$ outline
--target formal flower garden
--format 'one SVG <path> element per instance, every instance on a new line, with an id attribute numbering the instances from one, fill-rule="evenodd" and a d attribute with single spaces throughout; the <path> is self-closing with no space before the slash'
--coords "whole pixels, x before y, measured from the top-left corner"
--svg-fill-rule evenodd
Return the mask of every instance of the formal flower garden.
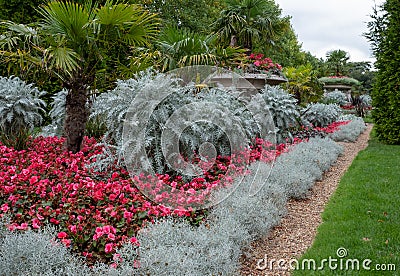
<path id="1" fill-rule="evenodd" d="M 76 153 L 66 151 L 63 145 L 66 139 L 51 133 L 63 119 L 64 114 L 56 112 L 65 103 L 65 93 L 58 93 L 52 108 L 53 124 L 35 137 L 16 134 L 17 139 L 22 139 L 23 150 L 1 144 L 0 191 L 0 215 L 3 221 L 0 249 L 1 256 L 22 256 L 28 260 L 17 268 L 2 261 L 1 271 L 30 271 L 34 255 L 29 255 L 27 247 L 47 248 L 43 256 L 47 261 L 35 265 L 37 271 L 44 269 L 49 273 L 79 275 L 134 275 L 157 275 L 161 273 L 180 275 L 235 274 L 242 250 L 254 239 L 267 233 L 285 213 L 285 202 L 291 198 L 304 198 L 314 182 L 333 164 L 340 152 L 340 147 L 333 141 L 354 141 L 365 127 L 362 119 L 344 114 L 338 104 L 313 103 L 305 107 L 297 106 L 295 98 L 281 88 L 267 86 L 259 92 L 265 108 L 271 113 L 276 139 L 273 143 L 258 136 L 256 127 L 248 122 L 254 119 L 249 112 L 244 110 L 234 114 L 249 133 L 248 147 L 239 152 L 222 154 L 227 139 L 222 136 L 209 141 L 221 146 L 220 154 L 207 166 L 202 175 L 188 180 L 176 173 L 158 173 L 154 175 L 132 175 L 120 160 L 118 149 L 122 125 L 130 103 L 128 98 L 133 97 L 144 87 L 174 90 L 162 107 L 172 109 L 163 113 L 168 119 L 180 106 L 205 101 L 221 103 L 232 111 L 239 107 L 237 98 L 222 90 L 209 90 L 194 94 L 186 93 L 197 87 L 189 85 L 182 88 L 169 76 L 149 71 L 131 80 L 119 82 L 115 90 L 102 94 L 92 107 L 92 116 L 103 116 L 108 129 L 101 138 L 85 137 L 80 151 Z M 38 114 L 41 102 L 23 102 L 24 97 L 38 97 L 37 89 L 16 78 L 2 78 L 4 93 L 12 96 L 1 98 L 8 103 L 2 112 L 15 115 L 18 107 L 12 103 L 22 102 L 22 115 Z M 206 132 L 216 132 L 212 126 L 202 125 L 188 134 L 194 144 Z M 207 194 L 221 199 L 217 205 L 201 209 Z M 201 156 L 190 154 L 191 148 L 186 148 L 186 158 L 197 164 L 201 163 Z M 253 180 L 258 183 L 259 192 L 252 196 L 246 196 Z M 151 199 L 141 192 L 144 186 L 155 192 Z M 106 154 L 112 148 L 117 149 L 111 157 Z M 54 254 L 63 255 L 63 261 L 57 260 Z M 227 196 L 228 187 L 236 188 Z M 211 113 L 207 109 L 192 112 Z M 156 146 L 150 148 L 157 157 Z M 162 124 L 162 119 L 156 118 L 157 124 Z M 10 124 L 14 121 L 5 119 Z"/>
<path id="2" fill-rule="evenodd" d="M 340 91 L 323 93 L 322 81 L 355 85 L 361 84 L 342 77 L 330 77 L 317 81 L 328 72 L 317 72 L 311 64 L 322 62 L 301 51 L 289 21 L 273 1 L 243 1 L 222 4 L 207 11 L 214 18 L 189 27 L 175 28 L 164 22 L 165 11 L 151 1 L 139 5 L 116 1 L 83 2 L 51 1 L 37 8 L 39 21 L 26 25 L 2 20 L 0 27 L 1 70 L 0 83 L 0 275 L 239 275 L 242 260 L 253 242 L 266 236 L 286 215 L 288 201 L 307 199 L 313 186 L 334 164 L 344 150 L 339 142 L 353 143 L 366 127 L 362 117 L 372 109 L 370 96 L 363 95 L 354 99 Z M 334 52 L 325 63 L 338 69 L 346 59 Z M 205 11 L 209 5 L 199 0 Z M 209 31 L 205 22 L 212 23 Z"/>

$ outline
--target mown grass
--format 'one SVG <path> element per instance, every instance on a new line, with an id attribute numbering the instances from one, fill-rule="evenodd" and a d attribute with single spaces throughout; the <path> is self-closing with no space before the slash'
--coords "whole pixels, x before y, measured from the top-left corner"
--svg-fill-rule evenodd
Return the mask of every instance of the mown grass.
<path id="1" fill-rule="evenodd" d="M 323 222 L 318 229 L 318 233 L 313 245 L 299 261 L 299 270 L 294 271 L 293 275 L 400 275 L 400 146 L 385 145 L 379 142 L 372 132 L 369 146 L 356 157 L 349 169 L 341 180 L 339 186 L 326 207 L 322 216 Z M 315 259 L 316 267 L 320 267 L 322 259 L 328 259 L 323 265 L 324 270 L 302 269 L 302 262 L 308 268 L 309 259 Z M 336 251 L 340 248 L 346 248 L 347 254 L 344 258 L 339 258 Z M 394 264 L 389 271 L 377 271 L 383 268 L 383 264 L 388 268 L 387 264 Z M 363 268 L 363 260 L 371 259 L 370 265 L 367 260 L 365 266 L 368 270 Z M 329 263 L 329 257 L 338 261 L 331 260 L 331 267 Z M 350 261 L 356 259 L 359 263 L 359 271 L 357 267 L 357 261 Z M 337 263 L 336 269 L 330 269 L 335 267 Z"/>

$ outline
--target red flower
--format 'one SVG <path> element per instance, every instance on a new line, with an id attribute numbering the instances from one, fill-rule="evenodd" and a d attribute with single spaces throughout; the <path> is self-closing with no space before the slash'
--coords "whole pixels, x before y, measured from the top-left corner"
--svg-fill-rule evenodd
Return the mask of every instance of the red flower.
<path id="1" fill-rule="evenodd" d="M 57 235 L 58 238 L 60 239 L 64 239 L 68 236 L 66 232 L 59 232 Z"/>

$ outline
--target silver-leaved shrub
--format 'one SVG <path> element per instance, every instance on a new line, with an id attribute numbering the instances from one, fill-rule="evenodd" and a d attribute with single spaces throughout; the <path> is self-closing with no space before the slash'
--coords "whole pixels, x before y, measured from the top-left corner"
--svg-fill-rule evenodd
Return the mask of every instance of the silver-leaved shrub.
<path id="1" fill-rule="evenodd" d="M 52 108 L 49 112 L 49 115 L 51 119 L 51 124 L 48 125 L 42 128 L 40 135 L 45 136 L 62 136 L 65 116 L 66 102 L 66 97 L 68 93 L 67 89 L 62 89 L 62 90 L 56 93 L 52 98 L 53 100 L 51 104 L 50 104 Z"/>
<path id="2" fill-rule="evenodd" d="M 338 131 L 333 132 L 335 133 L 330 134 L 330 136 L 334 141 L 341 142 L 339 141 L 348 142 L 355 142 L 359 136 L 366 128 L 366 127 L 365 123 L 363 119 L 354 115 L 346 115 L 339 118 L 340 121 L 344 121 L 351 120 L 348 124 L 340 126 Z"/>
<path id="3" fill-rule="evenodd" d="M 33 130 L 35 126 L 39 126 L 42 122 L 42 118 L 41 111 L 43 114 L 46 103 L 40 98 L 47 93 L 43 91 L 40 91 L 31 84 L 26 84 L 24 81 L 17 77 L 12 76 L 8 78 L 0 76 L 0 139 L 4 144 L 21 149 L 25 147 L 26 139 Z"/>
<path id="4" fill-rule="evenodd" d="M 57 235 L 55 229 L 45 228 L 38 231 L 28 230 L 23 232 L 13 231 L 1 231 L 0 242 L 0 275 L 28 275 L 37 276 L 42 275 L 55 276 L 62 275 L 77 276 L 81 275 L 83 276 L 90 275 L 90 269 L 84 263 L 82 259 L 72 255 L 70 251 L 62 244 L 53 239 Z M 5 225 L 1 223 L 0 228 L 5 229 Z"/>
<path id="5" fill-rule="evenodd" d="M 334 122 L 342 115 L 341 109 L 338 105 L 334 104 L 311 103 L 301 110 L 303 123 L 304 125 L 311 124 L 316 127 L 325 127 Z"/>
<path id="6" fill-rule="evenodd" d="M 344 105 L 347 103 L 349 103 L 349 100 L 346 94 L 341 91 L 335 90 L 336 91 L 329 92 L 324 96 L 323 101 L 326 104 L 331 104 Z"/>
<path id="7" fill-rule="evenodd" d="M 284 142 L 285 138 L 291 137 L 290 133 L 290 129 L 294 127 L 298 126 L 298 120 L 300 116 L 297 105 L 297 100 L 290 94 L 283 89 L 277 86 L 271 86 L 267 85 L 260 92 L 273 118 L 275 125 L 278 142 Z"/>

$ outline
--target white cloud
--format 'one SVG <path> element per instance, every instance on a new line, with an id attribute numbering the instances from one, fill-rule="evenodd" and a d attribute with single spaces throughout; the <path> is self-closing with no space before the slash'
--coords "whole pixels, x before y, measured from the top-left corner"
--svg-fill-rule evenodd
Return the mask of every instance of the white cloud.
<path id="1" fill-rule="evenodd" d="M 292 16 L 292 25 L 305 51 L 309 51 L 314 55 L 318 57 L 325 58 L 326 52 L 332 50 L 341 49 L 349 52 L 352 61 L 362 61 L 373 60 L 369 42 L 361 35 L 368 31 L 366 22 L 370 21 L 369 15 L 373 12 L 374 0 L 281 0 L 274 0 L 283 9 L 283 14 Z M 379 4 L 384 0 L 377 0 L 376 3 Z"/>

